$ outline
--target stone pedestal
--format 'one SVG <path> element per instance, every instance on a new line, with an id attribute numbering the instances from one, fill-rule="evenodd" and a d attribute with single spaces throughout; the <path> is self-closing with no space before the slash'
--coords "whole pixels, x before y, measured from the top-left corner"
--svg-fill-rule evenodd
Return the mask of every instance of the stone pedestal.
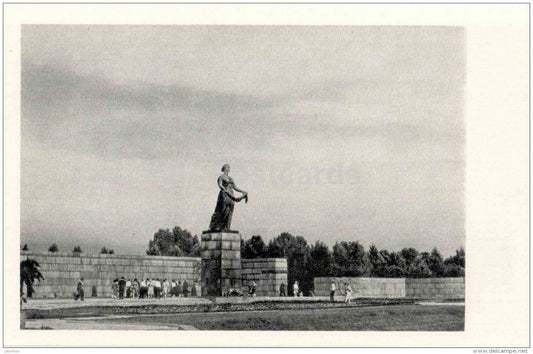
<path id="1" fill-rule="evenodd" d="M 241 236 L 237 231 L 223 232 L 217 232 L 205 231 L 202 233 L 201 244 L 202 274 L 202 296 L 220 296 L 231 288 L 237 288 L 242 290 L 241 271 L 241 261 L 240 254 Z"/>

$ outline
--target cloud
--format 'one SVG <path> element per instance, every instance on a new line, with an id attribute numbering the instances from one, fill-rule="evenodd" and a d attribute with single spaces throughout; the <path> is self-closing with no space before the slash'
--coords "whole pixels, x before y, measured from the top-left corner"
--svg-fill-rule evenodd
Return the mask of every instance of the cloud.
<path id="1" fill-rule="evenodd" d="M 433 115 L 432 125 L 425 124 L 426 118 L 418 112 L 431 111 L 435 104 L 425 102 L 419 94 L 427 91 L 420 88 L 414 89 L 404 100 L 396 100 L 400 108 L 387 111 L 374 111 L 376 106 L 383 107 L 375 101 L 391 101 L 398 95 L 398 87 L 376 83 L 363 81 L 355 83 L 327 81 L 294 90 L 290 95 L 257 97 L 204 90 L 194 87 L 159 85 L 139 82 L 131 86 L 113 84 L 102 78 L 82 75 L 60 68 L 30 65 L 22 69 L 22 140 L 30 139 L 46 148 L 99 155 L 105 158 L 126 158 L 130 157 L 146 159 L 179 158 L 189 155 L 223 151 L 233 154 L 239 151 L 268 151 L 276 148 L 273 144 L 281 138 L 287 144 L 304 139 L 322 141 L 337 140 L 340 147 L 350 139 L 378 139 L 392 150 L 402 150 L 422 144 L 444 145 L 444 150 L 463 145 L 464 139 L 460 116 L 450 116 L 448 120 L 438 123 L 438 114 Z M 457 92 L 436 87 L 445 101 L 457 104 Z M 415 112 L 399 119 L 396 115 L 407 115 L 400 110 L 411 103 Z M 349 109 L 355 104 L 355 112 Z M 444 110 L 441 115 L 450 113 Z"/>
<path id="2" fill-rule="evenodd" d="M 277 104 L 277 98 L 267 99 L 249 96 L 216 92 L 176 85 L 172 86 L 138 83 L 132 86 L 115 85 L 101 78 L 83 76 L 69 71 L 47 66 L 30 66 L 22 71 L 22 117 L 23 137 L 32 138 L 40 143 L 56 149 L 72 149 L 90 153 L 115 154 L 145 158 L 153 158 L 190 151 L 191 146 L 202 142 L 214 146 L 221 141 L 241 135 L 241 143 L 262 129 L 256 129 L 264 123 L 248 118 L 251 114 Z M 262 139 L 253 139 L 248 143 L 262 143 Z M 253 126 L 249 130 L 243 123 Z"/>

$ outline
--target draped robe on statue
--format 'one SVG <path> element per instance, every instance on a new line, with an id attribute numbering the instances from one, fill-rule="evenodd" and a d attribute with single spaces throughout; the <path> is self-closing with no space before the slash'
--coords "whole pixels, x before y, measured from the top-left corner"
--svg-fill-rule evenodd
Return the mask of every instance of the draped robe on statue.
<path id="1" fill-rule="evenodd" d="M 209 231 L 230 231 L 231 225 L 232 216 L 234 208 L 235 201 L 238 201 L 233 194 L 233 189 L 234 183 L 232 178 L 225 175 L 220 176 L 222 185 L 228 192 L 221 190 L 219 191 L 216 207 L 209 226 Z"/>

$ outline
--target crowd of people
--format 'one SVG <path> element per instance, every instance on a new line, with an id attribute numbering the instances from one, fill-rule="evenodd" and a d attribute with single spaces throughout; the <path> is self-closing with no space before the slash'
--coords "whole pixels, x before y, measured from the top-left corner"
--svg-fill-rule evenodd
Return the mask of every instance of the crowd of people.
<path id="1" fill-rule="evenodd" d="M 196 284 L 193 282 L 191 287 L 185 279 L 183 282 L 177 280 L 159 279 L 141 279 L 139 282 L 136 278 L 132 281 L 122 277 L 114 280 L 112 284 L 112 298 L 117 299 L 132 298 L 149 299 L 156 298 L 154 299 L 173 297 L 186 297 L 199 295 L 196 289 Z M 74 299 L 84 301 L 83 277 L 78 282 L 76 290 L 74 294 Z M 349 305 L 352 298 L 352 294 L 353 290 L 350 284 L 346 282 L 344 285 L 344 302 Z M 297 280 L 293 284 L 293 297 L 300 297 L 304 295 L 300 288 Z M 249 289 L 248 294 L 252 297 L 256 297 L 257 283 L 253 281 L 248 285 Z M 232 288 L 222 296 L 242 296 L 241 290 Z M 330 290 L 330 301 L 335 302 L 334 298 L 336 290 L 335 282 L 331 279 Z M 282 283 L 279 290 L 279 296 L 286 296 L 286 285 Z"/>
<path id="2" fill-rule="evenodd" d="M 185 279 L 184 281 L 163 279 L 145 279 L 137 280 L 136 278 L 132 280 L 122 277 L 119 279 L 115 279 L 112 284 L 112 298 L 117 299 L 132 298 L 149 299 L 156 298 L 154 299 L 173 297 L 182 297 L 197 296 L 196 284 L 193 282 L 191 287 Z"/>

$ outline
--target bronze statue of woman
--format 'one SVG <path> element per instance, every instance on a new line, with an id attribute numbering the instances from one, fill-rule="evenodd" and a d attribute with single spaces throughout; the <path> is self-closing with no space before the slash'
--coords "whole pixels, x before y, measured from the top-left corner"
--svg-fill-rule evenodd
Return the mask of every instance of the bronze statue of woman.
<path id="1" fill-rule="evenodd" d="M 231 223 L 234 207 L 234 203 L 245 199 L 246 203 L 248 200 L 247 192 L 238 188 L 233 180 L 229 175 L 230 169 L 230 165 L 226 164 L 222 168 L 222 173 L 218 178 L 217 182 L 220 189 L 218 196 L 216 207 L 209 226 L 209 231 L 231 231 Z M 239 197 L 235 197 L 233 191 L 237 191 L 243 194 Z"/>

